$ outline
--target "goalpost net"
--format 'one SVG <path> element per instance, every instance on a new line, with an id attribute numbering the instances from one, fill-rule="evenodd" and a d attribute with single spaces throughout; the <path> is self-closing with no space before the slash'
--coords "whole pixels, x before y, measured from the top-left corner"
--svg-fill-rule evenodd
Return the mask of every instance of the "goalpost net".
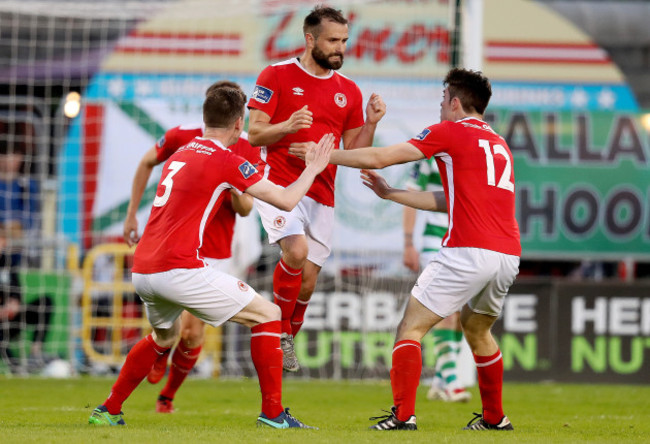
<path id="1" fill-rule="evenodd" d="M 121 234 L 132 178 L 140 158 L 169 127 L 201 121 L 201 105 L 206 87 L 218 79 L 236 80 L 249 96 L 263 67 L 300 54 L 303 48 L 302 19 L 317 2 L 311 0 L 55 1 L 9 0 L 0 4 L 0 31 L 2 35 L 0 116 L 3 138 L 0 155 L 22 153 L 26 162 L 21 175 L 38 183 L 32 231 L 14 242 L 23 258 L 17 268 L 24 303 L 50 301 L 38 309 L 52 315 L 34 322 L 19 321 L 19 336 L 5 328 L 0 342 L 9 355 L 0 362 L 0 371 L 29 370 L 37 326 L 47 323 L 43 351 L 44 360 L 66 360 L 73 372 L 100 372 L 118 368 L 129 348 L 148 330 L 143 311 L 130 283 L 131 250 L 124 247 Z M 360 184 L 358 170 L 338 168 L 333 252 L 323 269 L 296 346 L 303 369 L 298 377 L 362 377 L 387 375 L 396 323 L 416 277 L 402 266 L 402 207 L 381 200 Z M 438 119 L 442 79 L 459 47 L 454 49 L 454 29 L 458 0 L 343 0 L 335 3 L 350 21 L 350 35 L 342 73 L 358 82 L 366 101 L 372 92 L 381 94 L 389 110 L 376 129 L 375 145 L 386 145 L 407 140 Z M 269 246 L 255 216 L 239 220 L 234 249 L 239 274 L 267 298 L 272 293 L 272 273 L 280 254 L 276 246 Z M 249 332 L 228 322 L 209 345 L 202 372 L 229 375 L 253 374 L 248 348 Z M 161 166 L 154 170 L 138 214 L 140 228 L 145 227 Z M 387 168 L 383 174 L 392 185 L 403 186 L 412 168 L 404 165 Z M 425 366 L 432 366 L 431 341 L 424 340 Z"/>

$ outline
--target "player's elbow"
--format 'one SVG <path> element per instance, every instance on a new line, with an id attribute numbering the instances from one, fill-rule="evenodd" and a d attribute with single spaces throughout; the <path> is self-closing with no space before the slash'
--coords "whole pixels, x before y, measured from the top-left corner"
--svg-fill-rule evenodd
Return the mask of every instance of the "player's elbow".
<path id="1" fill-rule="evenodd" d="M 258 134 L 254 134 L 249 128 L 248 137 L 248 141 L 251 145 L 255 147 L 263 145 L 262 141 Z"/>
<path id="2" fill-rule="evenodd" d="M 262 126 L 256 123 L 249 123 L 248 134 L 248 142 L 253 146 L 260 146 L 264 145 L 264 141 L 262 137 Z"/>
<path id="3" fill-rule="evenodd" d="M 367 159 L 368 164 L 369 164 L 367 168 L 372 169 L 381 169 L 394 164 L 391 158 L 385 150 L 375 148 L 370 151 L 371 155 Z"/>
<path id="4" fill-rule="evenodd" d="M 368 166 L 364 167 L 370 169 L 381 169 L 383 168 L 391 165 L 391 163 L 387 161 L 387 160 L 380 156 L 373 156 L 368 162 Z"/>
<path id="5" fill-rule="evenodd" d="M 379 160 L 375 162 L 373 168 L 376 169 L 382 169 L 391 165 L 392 165 L 391 163 L 386 161 Z"/>
<path id="6" fill-rule="evenodd" d="M 249 215 L 250 214 L 252 210 L 252 206 L 248 207 L 241 208 L 238 212 L 238 213 L 241 217 L 245 217 Z"/>

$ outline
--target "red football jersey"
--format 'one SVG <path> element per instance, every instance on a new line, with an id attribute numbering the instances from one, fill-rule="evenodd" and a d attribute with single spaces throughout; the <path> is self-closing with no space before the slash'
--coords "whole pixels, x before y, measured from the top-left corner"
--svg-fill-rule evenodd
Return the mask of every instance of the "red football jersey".
<path id="1" fill-rule="evenodd" d="M 218 211 L 217 215 L 212 219 L 207 228 L 201 252 L 204 257 L 219 259 L 231 258 L 232 254 L 232 241 L 236 219 L 236 212 L 232 209 L 230 193 L 224 193 L 224 200 Z M 203 137 L 204 124 L 196 124 L 194 125 L 180 125 L 169 130 L 159 140 L 156 144 L 157 159 L 161 162 L 165 161 L 177 150 L 191 141 L 196 137 Z M 259 148 L 251 146 L 247 139 L 247 134 L 243 132 L 238 142 L 228 148 L 250 162 L 257 168 L 259 161 Z"/>
<path id="2" fill-rule="evenodd" d="M 262 177 L 251 163 L 233 152 L 216 141 L 203 138 L 197 138 L 175 152 L 165 163 L 149 220 L 134 255 L 133 272 L 146 274 L 161 272 L 178 268 L 199 268 L 204 266 L 202 259 L 205 255 L 201 249 L 208 223 L 215 215 L 229 189 L 233 187 L 243 192 L 250 186 L 258 182 Z"/>
<path id="3" fill-rule="evenodd" d="M 266 67 L 259 76 L 253 93 L 248 103 L 249 108 L 261 110 L 271 117 L 270 123 L 275 124 L 286 120 L 296 111 L 306 105 L 313 114 L 313 122 L 311 127 L 286 136 L 276 143 L 261 148 L 261 157 L 260 168 L 268 179 L 274 183 L 286 187 L 298 178 L 305 166 L 304 162 L 296 157 L 288 154 L 288 148 L 291 143 L 312 141 L 317 143 L 325 133 L 333 133 L 336 137 L 335 146 L 339 147 L 341 136 L 345 131 L 360 127 L 364 124 L 362 94 L 358 87 L 353 81 L 333 70 L 325 77 L 316 77 L 305 70 L 296 58 Z M 334 206 L 334 192 L 336 165 L 330 165 L 315 180 L 307 195 L 317 201 L 325 205 Z"/>
<path id="4" fill-rule="evenodd" d="M 512 155 L 504 139 L 493 131 L 485 122 L 475 118 L 467 118 L 454 122 L 445 121 L 427 128 L 408 142 L 420 150 L 428 158 L 434 156 L 439 168 L 448 206 L 449 228 L 443 240 L 443 246 L 454 247 L 470 247 L 486 249 L 517 256 L 521 255 L 519 230 L 515 215 L 515 191 L 513 160 Z"/>

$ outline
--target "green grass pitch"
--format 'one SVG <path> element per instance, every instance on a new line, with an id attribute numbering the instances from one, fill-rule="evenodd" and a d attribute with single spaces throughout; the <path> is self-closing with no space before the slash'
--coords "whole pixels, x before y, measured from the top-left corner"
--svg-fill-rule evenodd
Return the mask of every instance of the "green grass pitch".
<path id="1" fill-rule="evenodd" d="M 389 382 L 385 381 L 334 381 L 287 378 L 284 384 L 284 403 L 296 417 L 308 424 L 320 427 L 319 431 L 257 429 L 255 423 L 260 404 L 258 386 L 255 379 L 188 380 L 177 394 L 174 415 L 155 414 L 154 403 L 160 387 L 143 382 L 124 405 L 126 427 L 97 427 L 86 424 L 90 411 L 106 398 L 114 379 L 85 377 L 66 380 L 0 377 L 0 443 L 193 443 L 197 442 L 252 443 L 391 443 L 399 441 L 413 443 L 515 443 L 617 443 L 650 442 L 650 386 L 606 385 L 530 384 L 506 383 L 504 390 L 504 407 L 515 428 L 515 432 L 469 432 L 460 430 L 480 407 L 477 388 L 471 388 L 474 398 L 468 405 L 426 401 L 425 395 L 427 387 L 420 385 L 416 410 L 419 430 L 414 432 L 368 432 L 368 417 L 379 415 L 392 404 Z"/>

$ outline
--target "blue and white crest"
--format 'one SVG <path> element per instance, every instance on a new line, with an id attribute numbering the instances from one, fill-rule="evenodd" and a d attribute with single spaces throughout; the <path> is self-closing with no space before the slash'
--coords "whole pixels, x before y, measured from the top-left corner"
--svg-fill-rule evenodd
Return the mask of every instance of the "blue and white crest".
<path id="1" fill-rule="evenodd" d="M 423 131 L 416 136 L 413 138 L 421 141 L 424 140 L 431 131 L 428 129 L 424 129 Z"/>
<path id="2" fill-rule="evenodd" d="M 247 179 L 257 172 L 257 169 L 248 161 L 243 162 L 238 168 L 244 178 Z"/>
<path id="3" fill-rule="evenodd" d="M 273 94 L 273 91 L 265 87 L 258 85 L 256 85 L 251 97 L 261 103 L 265 104 L 269 102 Z"/>
<path id="4" fill-rule="evenodd" d="M 164 134 L 158 141 L 157 143 L 158 147 L 163 148 L 166 140 Z"/>

